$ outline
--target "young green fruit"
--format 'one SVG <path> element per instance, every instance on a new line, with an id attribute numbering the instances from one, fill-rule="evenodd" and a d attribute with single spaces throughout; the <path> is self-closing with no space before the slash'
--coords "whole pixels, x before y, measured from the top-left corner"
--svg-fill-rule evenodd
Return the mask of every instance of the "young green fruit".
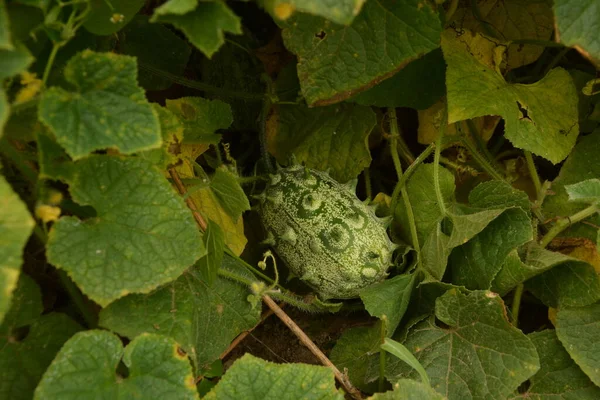
<path id="1" fill-rule="evenodd" d="M 291 271 L 315 290 L 322 300 L 356 298 L 362 288 L 385 279 L 387 270 L 391 264 L 393 250 L 397 247 L 388 237 L 386 231 L 387 220 L 378 218 L 372 208 L 368 207 L 357 198 L 354 192 L 355 184 L 343 185 L 334 180 L 326 173 L 295 165 L 272 174 L 266 189 L 258 198 L 260 202 L 259 212 L 267 234 L 266 241 L 287 265 Z"/>

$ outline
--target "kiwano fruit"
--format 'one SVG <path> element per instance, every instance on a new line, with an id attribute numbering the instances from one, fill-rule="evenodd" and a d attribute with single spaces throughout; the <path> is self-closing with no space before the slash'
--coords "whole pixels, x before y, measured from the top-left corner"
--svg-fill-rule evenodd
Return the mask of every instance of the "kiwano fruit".
<path id="1" fill-rule="evenodd" d="M 376 216 L 373 208 L 364 204 L 355 195 L 355 183 L 343 185 L 331 178 L 327 173 L 306 168 L 300 165 L 295 165 L 288 168 L 280 168 L 277 173 L 271 175 L 265 191 L 256 197 L 260 200 L 259 211 L 267 236 L 265 243 L 270 245 L 293 273 L 314 289 L 322 300 L 356 298 L 362 288 L 385 279 L 392 259 L 392 253 L 397 246 L 388 237 L 386 231 L 388 220 Z"/>

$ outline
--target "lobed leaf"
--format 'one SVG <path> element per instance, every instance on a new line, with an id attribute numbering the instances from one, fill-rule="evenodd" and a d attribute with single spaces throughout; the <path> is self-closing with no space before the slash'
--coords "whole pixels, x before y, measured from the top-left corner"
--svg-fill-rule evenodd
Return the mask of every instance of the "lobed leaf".
<path id="1" fill-rule="evenodd" d="M 0 176 L 0 294 L 0 323 L 11 306 L 10 305 L 12 294 L 18 282 L 22 263 L 22 252 L 35 224 L 28 211 L 25 205 L 4 178 Z"/>
<path id="2" fill-rule="evenodd" d="M 219 276 L 211 285 L 200 270 L 203 266 L 199 263 L 176 280 L 146 295 L 131 295 L 117 301 L 101 311 L 99 324 L 131 339 L 143 333 L 163 333 L 175 339 L 190 356 L 197 368 L 202 369 L 218 358 L 238 334 L 253 327 L 259 320 L 261 311 L 257 308 L 253 309 L 247 299 L 249 290 L 236 282 L 229 281 Z M 220 267 L 250 280 L 254 278 L 243 268 L 239 266 L 231 257 L 226 255 Z"/>
<path id="3" fill-rule="evenodd" d="M 183 97 L 175 100 L 166 100 L 166 107 L 179 118 L 184 127 L 184 140 L 186 143 L 203 144 L 217 144 L 220 140 L 220 136 L 215 134 L 217 130 L 228 128 L 231 124 L 233 120 L 231 109 L 229 105 L 219 100 L 210 100 L 199 97 Z"/>
<path id="4" fill-rule="evenodd" d="M 205 398 L 206 400 L 220 399 L 274 400 L 289 399 L 332 399 L 341 400 L 345 397 L 336 389 L 332 370 L 326 367 L 303 364 L 276 364 L 259 359 L 249 354 L 245 354 L 232 365 L 225 375 L 214 388 Z"/>
<path id="5" fill-rule="evenodd" d="M 226 168 L 217 168 L 210 182 L 210 188 L 217 198 L 221 206 L 234 222 L 238 221 L 244 211 L 250 210 L 249 200 L 238 182 L 237 176 L 228 171 Z"/>
<path id="6" fill-rule="evenodd" d="M 44 91 L 39 106 L 39 119 L 50 128 L 55 135 L 58 142 L 73 159 L 81 159 L 97 149 L 116 148 L 122 153 L 129 154 L 161 146 L 161 137 L 159 121 L 151 106 L 146 100 L 144 91 L 137 85 L 137 63 L 133 57 L 118 55 L 111 53 L 96 53 L 90 50 L 86 50 L 72 57 L 65 67 L 64 74 L 66 80 L 75 87 L 75 91 L 67 91 L 56 86 Z"/>
<path id="7" fill-rule="evenodd" d="M 564 159 L 571 151 L 579 133 L 576 89 L 570 76 L 563 68 L 554 68 L 540 81 L 530 85 L 507 83 L 500 72 L 501 57 L 507 45 L 468 31 L 460 33 L 449 29 L 442 36 L 442 48 L 448 66 L 446 78 L 448 107 L 448 122 L 450 123 L 486 115 L 498 115 L 505 119 L 505 137 L 511 141 L 514 146 L 541 156 L 556 164 Z M 554 93 L 562 93 L 557 98 Z"/>
<path id="8" fill-rule="evenodd" d="M 452 288 L 436 300 L 435 316 L 449 328 L 437 326 L 432 318 L 415 325 L 410 331 L 404 344 L 425 368 L 434 389 L 439 393 L 450 399 L 460 399 L 464 398 L 481 399 L 485 398 L 504 399 L 514 392 L 521 383 L 535 374 L 539 367 L 539 362 L 535 347 L 527 337 L 507 321 L 503 301 L 496 295 L 487 291 L 477 291 L 466 294 Z M 386 377 L 394 382 L 404 378 L 417 378 L 417 373 L 401 361 L 391 360 L 386 367 Z"/>
<path id="9" fill-rule="evenodd" d="M 349 27 L 341 26 L 321 18 L 304 14 L 297 14 L 285 21 L 282 34 L 286 47 L 298 57 L 298 73 L 303 95 L 309 106 L 326 105 L 341 101 L 369 88 L 390 77 L 410 62 L 438 47 L 441 30 L 441 25 L 436 11 L 427 3 L 423 3 L 416 0 L 383 0 L 366 2 L 362 10 Z"/>
<path id="10" fill-rule="evenodd" d="M 53 399 L 96 399 L 100 398 L 121 399 L 141 398 L 148 399 L 198 399 L 191 367 L 186 356 L 181 354 L 177 343 L 171 339 L 159 335 L 149 334 L 142 335 L 130 342 L 124 350 L 120 339 L 115 335 L 105 331 L 91 330 L 76 334 L 65 344 L 43 376 L 34 394 L 34 400 Z M 129 371 L 128 376 L 124 378 L 118 375 L 116 370 L 121 359 Z"/>
<path id="11" fill-rule="evenodd" d="M 160 171 L 142 159 L 99 155 L 89 157 L 74 164 L 72 168 L 72 175 L 67 179 L 73 200 L 80 204 L 94 207 L 97 213 L 96 217 L 82 221 L 72 216 L 63 217 L 56 222 L 50 232 L 47 247 L 47 255 L 49 262 L 66 271 L 86 295 L 103 306 L 132 292 L 144 293 L 176 278 L 206 252 L 194 220 L 190 212 Z"/>
<path id="12" fill-rule="evenodd" d="M 590 58 L 598 64 L 600 63 L 600 40 L 597 33 L 600 25 L 600 4 L 594 0 L 554 0 L 554 11 L 556 22 L 557 36 L 561 42 L 568 46 L 574 46 L 586 56 Z"/>

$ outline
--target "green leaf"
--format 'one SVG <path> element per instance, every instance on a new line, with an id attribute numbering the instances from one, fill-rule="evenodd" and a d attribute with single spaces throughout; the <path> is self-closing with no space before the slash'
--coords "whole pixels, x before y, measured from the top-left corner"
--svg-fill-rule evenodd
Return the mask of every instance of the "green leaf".
<path id="1" fill-rule="evenodd" d="M 73 216 L 63 217 L 56 222 L 50 232 L 47 247 L 47 259 L 57 267 L 65 270 L 86 295 L 103 306 L 130 293 L 144 293 L 176 278 L 206 252 L 192 214 L 160 171 L 142 159 L 113 156 L 91 156 L 74 164 L 71 177 L 67 179 L 73 199 L 77 203 L 94 207 L 98 216 L 82 221 Z"/>
<path id="2" fill-rule="evenodd" d="M 310 108 L 303 106 L 293 106 L 283 105 L 278 107 L 278 112 L 270 119 L 267 127 L 268 145 L 269 150 L 281 164 L 287 164 L 292 153 L 299 162 L 304 162 L 307 167 L 322 170 L 330 169 L 331 176 L 338 181 L 343 182 L 353 179 L 371 162 L 371 158 L 367 143 L 369 135 L 376 123 L 375 113 L 368 107 L 349 104 L 342 104 L 328 107 Z"/>
<path id="3" fill-rule="evenodd" d="M 106 331 L 92 330 L 76 334 L 62 348 L 44 375 L 35 392 L 34 400 L 53 399 L 130 399 L 134 398 L 155 399 L 198 399 L 191 367 L 186 356 L 180 355 L 177 343 L 171 339 L 158 335 L 147 334 L 134 339 L 124 350 L 119 337 Z M 130 372 L 126 378 L 117 375 L 116 369 L 121 359 Z"/>
<path id="4" fill-rule="evenodd" d="M 600 278 L 592 265 L 578 261 L 570 261 L 555 267 L 527 281 L 526 288 L 530 291 L 548 307 L 578 307 L 588 305 L 600 300 Z"/>
<path id="5" fill-rule="evenodd" d="M 489 289 L 496 275 L 501 269 L 505 259 L 511 251 L 533 239 L 533 231 L 530 216 L 521 209 L 509 209 L 492 221 L 476 236 L 465 244 L 454 249 L 449 257 L 449 264 L 452 270 L 452 282 L 458 285 L 462 285 L 470 289 Z"/>
<path id="6" fill-rule="evenodd" d="M 462 30 L 471 30 L 485 33 L 489 29 L 498 37 L 511 41 L 518 40 L 537 40 L 546 41 L 551 39 L 554 23 L 551 0 L 504 0 L 500 3 L 496 0 L 479 0 L 475 3 L 469 1 L 461 3 L 447 25 Z M 543 46 L 523 44 L 519 43 L 509 46 L 507 50 L 507 69 L 512 69 L 532 63 L 538 59 L 544 50 Z M 480 17 L 476 16 L 472 4 L 476 4 Z"/>
<path id="7" fill-rule="evenodd" d="M 210 219 L 208 221 L 207 228 L 203 236 L 204 245 L 207 250 L 207 254 L 198 260 L 197 264 L 199 273 L 203 281 L 207 283 L 210 287 L 214 283 L 217 278 L 217 274 L 223 260 L 224 248 L 224 236 L 220 227 Z"/>
<path id="8" fill-rule="evenodd" d="M 441 49 L 436 49 L 411 62 L 392 77 L 361 93 L 347 100 L 363 105 L 382 107 L 407 107 L 422 110 L 429 108 L 445 94 L 445 74 L 446 66 Z"/>
<path id="9" fill-rule="evenodd" d="M 36 134 L 37 143 L 39 152 L 38 156 L 40 168 L 39 178 L 61 180 L 65 180 L 71 176 L 71 158 L 67 155 L 65 151 L 51 136 L 47 129 L 40 129 Z"/>
<path id="10" fill-rule="evenodd" d="M 540 370 L 529 380 L 530 384 L 525 392 L 511 397 L 509 399 L 517 399 L 540 400 L 548 399 L 565 400 L 592 400 L 600 398 L 600 388 L 594 385 L 569 356 L 559 341 L 554 330 L 545 330 L 527 335 L 535 346 L 540 359 Z"/>
<path id="11" fill-rule="evenodd" d="M 90 0 L 89 5 L 90 8 L 83 26 L 90 32 L 96 35 L 111 35 L 123 28 L 137 13 L 145 3 L 145 0 L 135 0 L 111 2 L 104 0 Z"/>
<path id="12" fill-rule="evenodd" d="M 190 356 L 199 369 L 210 364 L 224 351 L 238 334 L 255 326 L 260 317 L 260 310 L 252 308 L 247 299 L 249 291 L 238 283 L 220 277 L 211 285 L 205 280 L 197 265 L 187 271 L 177 280 L 156 290 L 148 295 L 131 295 L 117 301 L 101 311 L 99 324 L 129 338 L 133 338 L 142 333 L 163 333 L 175 339 Z M 249 273 L 228 255 L 223 257 L 222 268 L 248 279 L 254 279 Z"/>
<path id="13" fill-rule="evenodd" d="M 376 400 L 444 400 L 445 398 L 435 391 L 429 386 L 423 383 L 408 379 L 399 379 L 394 385 L 394 390 L 383 393 L 377 393 L 369 399 Z"/>
<path id="14" fill-rule="evenodd" d="M 597 30 L 600 23 L 600 4 L 595 0 L 554 0 L 554 10 L 556 21 L 557 37 L 564 45 L 577 47 L 582 53 L 598 63 L 600 63 L 600 41 Z"/>
<path id="15" fill-rule="evenodd" d="M 301 12 L 311 14 L 325 18 L 336 23 L 346 25 L 350 24 L 359 13 L 366 0 L 293 0 L 258 0 L 260 5 L 275 18 L 282 20 L 286 20 L 296 12 Z"/>
<path id="16" fill-rule="evenodd" d="M 220 135 L 215 134 L 218 129 L 224 129 L 229 127 L 233 120 L 231 109 L 229 105 L 219 100 L 209 100 L 198 97 L 183 97 L 175 100 L 166 99 L 166 107 L 179 118 L 184 127 L 184 141 L 187 143 L 196 143 L 217 144 L 220 140 Z"/>
<path id="17" fill-rule="evenodd" d="M 13 46 L 11 38 L 11 34 L 9 22 L 8 13 L 6 7 L 5 0 L 0 0 L 0 49 L 5 50 L 12 50 Z"/>
<path id="18" fill-rule="evenodd" d="M 505 119 L 505 136 L 518 148 L 530 151 L 555 163 L 562 161 L 571 151 L 579 133 L 578 123 L 577 94 L 572 80 L 569 74 L 561 68 L 552 69 L 541 81 L 528 85 L 507 83 L 499 71 L 499 66 L 491 66 L 472 55 L 477 52 L 487 58 L 492 58 L 498 62 L 498 56 L 492 56 L 505 49 L 505 45 L 494 42 L 480 35 L 466 31 L 459 34 L 451 29 L 442 34 L 442 48 L 448 66 L 446 78 L 448 105 L 448 122 L 453 123 L 464 120 L 487 115 L 498 115 Z"/>
<path id="19" fill-rule="evenodd" d="M 325 105 L 339 102 L 367 89 L 392 76 L 410 62 L 438 47 L 441 30 L 441 25 L 436 11 L 427 3 L 423 3 L 416 0 L 383 0 L 379 1 L 368 1 L 349 27 L 341 26 L 321 18 L 305 14 L 297 14 L 282 24 L 284 28 L 282 34 L 286 47 L 298 57 L 298 73 L 303 95 L 310 106 Z"/>
<path id="20" fill-rule="evenodd" d="M 187 42 L 163 25 L 149 23 L 147 15 L 136 15 L 126 27 L 119 33 L 119 51 L 137 58 L 139 72 L 139 85 L 148 90 L 163 90 L 169 88 L 173 82 L 156 74 L 152 70 L 164 71 L 177 76 L 183 76 L 191 53 L 191 48 Z"/>
<path id="21" fill-rule="evenodd" d="M 348 370 L 348 376 L 351 382 L 357 387 L 366 392 L 374 392 L 376 389 L 369 374 L 369 366 L 373 359 L 379 360 L 382 326 L 381 321 L 373 326 L 352 328 L 345 330 L 337 341 L 329 356 L 330 359 L 340 371 Z"/>
<path id="22" fill-rule="evenodd" d="M 158 118 L 147 101 L 143 90 L 137 86 L 137 66 L 134 57 L 117 55 L 110 53 L 96 53 L 86 49 L 69 60 L 64 71 L 65 79 L 77 88 L 75 92 L 69 92 L 57 87 L 52 87 L 43 93 L 39 106 L 39 117 L 56 135 L 57 140 L 74 159 L 79 159 L 96 150 L 114 147 L 123 153 L 129 154 L 161 146 L 161 136 Z"/>
<path id="23" fill-rule="evenodd" d="M 570 201 L 580 202 L 587 203 L 595 203 L 600 201 L 600 179 L 590 179 L 574 184 L 564 186 Z"/>
<path id="24" fill-rule="evenodd" d="M 505 260 L 501 270 L 496 276 L 492 284 L 492 290 L 500 295 L 504 295 L 519 284 L 533 277 L 560 265 L 568 262 L 578 264 L 587 264 L 584 262 L 557 252 L 550 251 L 543 248 L 533 241 L 525 247 L 524 261 L 522 261 L 520 254 L 515 249 L 510 253 Z"/>
<path id="25" fill-rule="evenodd" d="M 4 79 L 15 75 L 25 70 L 33 63 L 34 59 L 30 52 L 24 45 L 17 43 L 14 50 L 0 50 L 0 82 Z"/>
<path id="26" fill-rule="evenodd" d="M 1 322 L 10 306 L 11 297 L 19 279 L 21 265 L 23 261 L 22 256 L 23 250 L 35 223 L 31 217 L 25 205 L 4 178 L 0 176 L 0 261 L 0 295 L 0 322 Z"/>
<path id="27" fill-rule="evenodd" d="M 294 364 L 276 364 L 262 360 L 249 354 L 245 354 L 232 365 L 225 375 L 214 388 L 205 398 L 206 400 L 219 399 L 273 400 L 290 399 L 328 399 L 343 400 L 344 396 L 336 390 L 333 373 L 331 369 L 325 367 L 298 363 Z"/>
<path id="28" fill-rule="evenodd" d="M 412 327 L 404 344 L 425 368 L 434 389 L 450 399 L 463 399 L 467 398 L 480 399 L 487 398 L 504 399 L 514 392 L 521 383 L 533 375 L 539 368 L 539 362 L 535 347 L 527 337 L 507 321 L 503 302 L 500 297 L 489 291 L 476 291 L 465 295 L 456 289 L 451 289 L 436 300 L 435 316 L 450 328 L 436 327 L 433 317 Z M 391 360 L 386 369 L 386 375 L 393 383 L 402 378 L 417 378 L 417 373 L 401 361 Z"/>
<path id="29" fill-rule="evenodd" d="M 217 1 L 201 1 L 195 0 L 196 6 L 192 8 L 192 2 L 187 0 L 172 0 L 158 8 L 151 19 L 151 22 L 159 22 L 172 24 L 178 29 L 182 30 L 191 43 L 209 58 L 225 43 L 224 32 L 236 34 L 242 34 L 241 23 L 240 19 L 227 6 L 225 2 Z"/>
<path id="30" fill-rule="evenodd" d="M 430 387 L 430 381 L 428 376 L 422 365 L 420 363 L 414 356 L 404 345 L 389 338 L 385 338 L 385 342 L 381 345 L 381 349 L 386 351 L 390 353 L 402 361 L 415 370 L 416 370 L 420 377 L 422 382 Z"/>
<path id="31" fill-rule="evenodd" d="M 22 274 L 15 290 L 11 307 L 0 327 L 0 398 L 15 400 L 26 400 L 32 398 L 34 390 L 46 369 L 64 343 L 74 334 L 82 328 L 67 316 L 59 313 L 51 313 L 40 316 L 43 310 L 40 290 L 35 282 L 26 275 Z M 22 335 L 26 326 L 28 333 Z"/>
<path id="32" fill-rule="evenodd" d="M 236 176 L 223 167 L 216 169 L 210 183 L 210 187 L 222 207 L 233 220 L 236 223 L 244 211 L 250 210 L 249 200 L 241 187 Z"/>
<path id="33" fill-rule="evenodd" d="M 598 354 L 600 353 L 600 304 L 596 303 L 585 307 L 577 308 L 559 308 L 556 318 L 556 333 L 560 341 L 570 356 L 575 362 L 596 385 L 600 385 L 600 366 Z"/>
<path id="34" fill-rule="evenodd" d="M 404 274 L 386 280 L 380 283 L 371 285 L 360 291 L 360 297 L 370 315 L 381 319 L 385 316 L 387 319 L 387 335 L 391 336 L 395 330 L 407 309 L 410 300 L 411 292 L 415 282 L 415 278 L 414 274 Z"/>
<path id="35" fill-rule="evenodd" d="M 597 162 L 600 156 L 600 129 L 596 129 L 592 134 L 582 137 L 569 156 L 563 165 L 557 177 L 552 184 L 552 191 L 545 198 L 542 210 L 546 219 L 550 219 L 558 216 L 562 217 L 566 217 L 570 216 L 586 207 L 587 205 L 569 201 L 567 192 L 564 186 L 577 183 L 589 179 L 600 179 L 600 163 Z M 593 224 L 592 226 L 583 223 L 573 225 L 563 232 L 563 235 L 573 237 L 586 237 L 596 242 L 597 228 L 593 225 L 600 225 L 600 218 L 597 214 L 586 220 Z"/>

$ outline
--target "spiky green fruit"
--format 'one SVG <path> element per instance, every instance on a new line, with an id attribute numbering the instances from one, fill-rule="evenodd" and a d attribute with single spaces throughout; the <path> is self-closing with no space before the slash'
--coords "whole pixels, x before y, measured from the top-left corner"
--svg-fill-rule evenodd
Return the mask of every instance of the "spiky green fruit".
<path id="1" fill-rule="evenodd" d="M 314 289 L 322 300 L 356 298 L 362 288 L 385 279 L 396 245 L 389 240 L 386 231 L 387 220 L 378 218 L 373 211 L 357 198 L 352 184 L 343 185 L 334 180 L 325 173 L 295 165 L 270 175 L 270 180 L 264 193 L 260 197 L 259 211 L 271 245 L 275 251 L 286 263 L 291 271 Z"/>

